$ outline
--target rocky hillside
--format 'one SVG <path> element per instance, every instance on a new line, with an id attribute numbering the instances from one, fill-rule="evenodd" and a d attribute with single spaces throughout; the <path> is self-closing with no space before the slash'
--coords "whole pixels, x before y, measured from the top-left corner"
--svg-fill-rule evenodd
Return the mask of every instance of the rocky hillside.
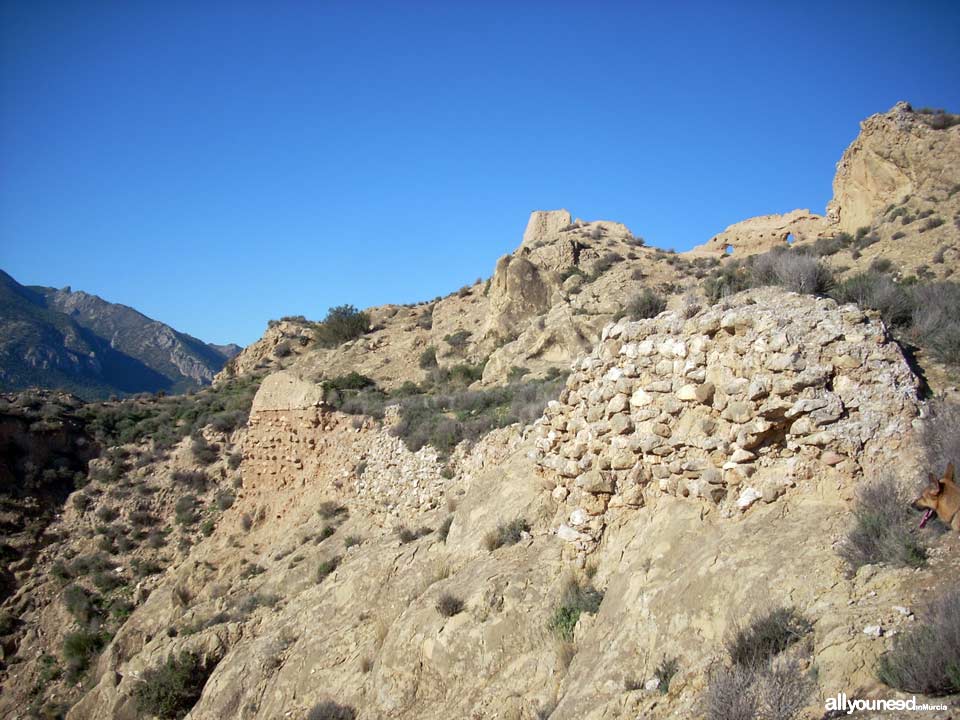
<path id="1" fill-rule="evenodd" d="M 239 352 L 239 347 L 209 345 L 149 318 L 126 306 L 107 302 L 94 295 L 63 289 L 21 286 L 7 274 L 0 272 L 0 387 L 9 391 L 32 386 L 68 389 L 86 397 L 104 397 L 108 395 L 158 391 L 177 392 L 209 384 L 227 360 Z"/>
<path id="2" fill-rule="evenodd" d="M 900 107 L 867 120 L 838 172 L 834 212 L 755 218 L 683 256 L 651 247 L 622 224 L 574 220 L 566 211 L 534 212 L 518 249 L 497 262 L 490 279 L 419 305 L 337 310 L 324 319 L 284 318 L 226 366 L 212 386 L 193 396 L 129 400 L 72 410 L 102 452 L 57 516 L 44 525 L 30 561 L 7 564 L 10 593 L 0 615 L 3 667 L 0 718 L 63 717 L 73 720 L 144 718 L 361 718 L 588 718 L 827 718 L 835 696 L 944 703 L 923 716 L 943 720 L 957 716 L 960 682 L 949 670 L 960 663 L 960 536 L 935 519 L 923 530 L 910 503 L 928 475 L 960 461 L 960 409 L 945 399 L 957 386 L 960 293 L 950 279 L 960 234 L 949 186 L 960 163 L 953 120 Z M 871 197 L 879 161 L 892 162 L 912 184 L 907 195 Z M 954 158 L 927 158 L 930 145 Z M 944 218 L 921 232 L 915 222 Z"/>

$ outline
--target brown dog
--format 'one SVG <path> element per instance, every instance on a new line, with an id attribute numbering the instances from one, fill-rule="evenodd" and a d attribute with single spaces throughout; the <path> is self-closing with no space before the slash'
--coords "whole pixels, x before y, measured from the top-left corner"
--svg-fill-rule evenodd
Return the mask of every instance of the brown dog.
<path id="1" fill-rule="evenodd" d="M 920 524 L 921 529 L 925 526 L 934 513 L 946 524 L 956 531 L 960 532 L 960 487 L 954 482 L 954 463 L 949 463 L 943 478 L 938 481 L 933 475 L 929 475 L 930 483 L 920 496 L 913 504 L 917 509 L 926 509 Z"/>

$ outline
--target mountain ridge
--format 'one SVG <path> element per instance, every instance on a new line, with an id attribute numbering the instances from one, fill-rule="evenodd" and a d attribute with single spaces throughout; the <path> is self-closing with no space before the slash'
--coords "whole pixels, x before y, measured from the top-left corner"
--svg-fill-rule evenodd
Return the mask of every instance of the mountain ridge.
<path id="1" fill-rule="evenodd" d="M 14 390 L 34 386 L 69 390 L 89 399 L 140 392 L 178 392 L 208 384 L 216 373 L 239 349 L 235 345 L 216 346 L 208 344 L 150 318 L 131 307 L 107 301 L 91 293 L 39 286 L 23 286 L 7 273 L 0 271 L 0 359 L 0 390 Z"/>

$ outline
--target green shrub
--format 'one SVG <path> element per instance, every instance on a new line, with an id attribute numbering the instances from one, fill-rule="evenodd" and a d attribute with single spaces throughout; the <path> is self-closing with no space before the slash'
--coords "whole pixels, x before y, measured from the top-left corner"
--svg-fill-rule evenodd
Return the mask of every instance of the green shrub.
<path id="1" fill-rule="evenodd" d="M 751 286 L 776 285 L 801 294 L 825 294 L 833 285 L 833 277 L 828 267 L 816 258 L 801 252 L 785 251 L 775 251 L 752 257 L 751 278 Z"/>
<path id="2" fill-rule="evenodd" d="M 185 526 L 194 525 L 198 520 L 197 509 L 198 503 L 197 498 L 193 495 L 185 495 L 178 499 L 174 507 L 175 513 L 175 518 L 178 523 Z"/>
<path id="3" fill-rule="evenodd" d="M 888 275 L 868 272 L 855 275 L 836 286 L 831 294 L 840 303 L 855 303 L 861 307 L 878 311 L 885 323 L 891 326 L 903 326 L 910 322 L 913 311 L 912 299 L 907 291 L 895 283 Z"/>
<path id="4" fill-rule="evenodd" d="M 86 625 L 100 613 L 99 599 L 80 586 L 72 583 L 62 591 L 61 598 L 67 610 L 79 624 Z"/>
<path id="5" fill-rule="evenodd" d="M 708 301 L 715 303 L 728 296 L 750 288 L 750 279 L 749 274 L 742 264 L 732 261 L 715 270 L 704 282 L 704 294 Z"/>
<path id="6" fill-rule="evenodd" d="M 97 510 L 95 514 L 98 519 L 105 523 L 109 523 L 119 517 L 119 512 L 114 508 L 107 506 L 103 506 Z"/>
<path id="7" fill-rule="evenodd" d="M 177 655 L 170 655 L 162 665 L 147 669 L 142 673 L 141 681 L 135 685 L 134 693 L 138 712 L 172 720 L 178 720 L 188 713 L 200 697 L 206 682 L 213 669 L 213 664 L 204 664 L 198 654 L 184 651 Z"/>
<path id="8" fill-rule="evenodd" d="M 203 492 L 207 487 L 209 483 L 209 476 L 204 470 L 175 470 L 171 475 L 171 481 L 176 484 L 190 489 L 196 492 Z"/>
<path id="9" fill-rule="evenodd" d="M 494 530 L 488 533 L 484 539 L 484 545 L 488 551 L 493 551 L 501 547 L 513 545 L 519 542 L 523 532 L 529 532 L 529 525 L 525 519 L 518 518 L 508 522 L 502 523 Z"/>
<path id="10" fill-rule="evenodd" d="M 77 492 L 72 499 L 72 506 L 79 512 L 84 512 L 90 508 L 93 504 L 93 500 L 86 494 L 82 492 Z"/>
<path id="11" fill-rule="evenodd" d="M 575 627 L 582 613 L 594 614 L 598 611 L 603 598 L 601 593 L 588 584 L 582 584 L 571 577 L 565 584 L 561 596 L 560 602 L 555 608 L 548 623 L 548 627 L 559 639 L 569 642 L 573 640 Z"/>
<path id="12" fill-rule="evenodd" d="M 597 259 L 594 263 L 589 278 L 592 281 L 598 278 L 615 264 L 618 262 L 623 261 L 623 257 L 617 253 L 613 252 L 608 252 Z M 601 230 L 598 227 L 593 230 Z"/>
<path id="13" fill-rule="evenodd" d="M 341 560 L 340 556 L 335 556 L 320 563 L 317 572 L 317 582 L 320 583 L 324 580 L 339 567 Z"/>
<path id="14" fill-rule="evenodd" d="M 93 584 L 102 592 L 106 593 L 124 585 L 125 580 L 114 572 L 98 572 L 93 574 L 92 579 Z"/>
<path id="15" fill-rule="evenodd" d="M 373 379 L 354 371 L 352 371 L 345 375 L 338 376 L 323 383 L 326 388 L 330 388 L 341 391 L 346 390 L 360 390 L 377 386 Z"/>
<path id="16" fill-rule="evenodd" d="M 315 336 L 317 344 L 323 347 L 336 347 L 361 336 L 370 330 L 370 319 L 367 313 L 359 311 L 352 305 L 342 305 L 330 309 L 323 322 L 317 326 Z"/>
<path id="17" fill-rule="evenodd" d="M 625 314 L 633 320 L 652 318 L 662 312 L 666 309 L 667 303 L 664 298 L 648 288 L 644 288 L 642 292 L 631 300 L 628 304 L 625 310 Z"/>
<path id="18" fill-rule="evenodd" d="M 457 332 L 444 336 L 443 340 L 454 350 L 462 351 L 466 346 L 469 339 L 472 333 L 467 330 L 459 330 Z"/>
<path id="19" fill-rule="evenodd" d="M 215 499 L 216 505 L 221 511 L 225 511 L 231 508 L 235 501 L 235 497 L 230 491 L 221 491 L 216 494 Z"/>
<path id="20" fill-rule="evenodd" d="M 430 369 L 438 367 L 436 352 L 436 348 L 433 346 L 428 346 L 421 354 L 419 358 L 419 367 L 422 369 Z"/>
<path id="21" fill-rule="evenodd" d="M 104 646 L 106 639 L 102 634 L 83 630 L 67 634 L 64 638 L 62 650 L 64 659 L 66 663 L 68 680 L 75 681 L 81 677 L 89 665 L 90 661 Z"/>
<path id="22" fill-rule="evenodd" d="M 877 669 L 877 677 L 888 686 L 907 692 L 936 696 L 960 693 L 960 590 L 949 589 L 932 601 L 918 622 L 908 627 L 894 638 L 892 649 L 881 657 Z"/>
<path id="23" fill-rule="evenodd" d="M 912 300 L 912 309 L 910 320 L 909 337 L 926 350 L 936 359 L 946 364 L 955 366 L 960 364 L 960 284 L 949 282 L 938 282 L 925 285 L 918 285 L 911 290 Z"/>
<path id="24" fill-rule="evenodd" d="M 201 434 L 193 434 L 191 445 L 191 452 L 195 460 L 203 465 L 208 465 L 216 461 L 219 455 L 219 446 L 215 444 L 211 445 L 206 440 Z"/>
<path id="25" fill-rule="evenodd" d="M 349 535 L 344 538 L 344 545 L 346 549 L 351 547 L 358 546 L 362 543 L 362 538 L 356 535 Z"/>
<path id="26" fill-rule="evenodd" d="M 853 571 L 866 564 L 886 563 L 898 566 L 916 567 L 923 565 L 926 559 L 925 542 L 916 527 L 917 523 L 910 507 L 911 500 L 891 476 L 883 476 L 860 487 L 858 491 L 853 512 L 853 523 L 839 549 L 839 553 Z"/>
<path id="27" fill-rule="evenodd" d="M 670 682 L 679 670 L 679 662 L 677 658 L 673 657 L 669 657 L 663 657 L 656 670 L 655 674 L 658 680 L 658 689 L 661 694 L 667 694 L 669 690 Z"/>

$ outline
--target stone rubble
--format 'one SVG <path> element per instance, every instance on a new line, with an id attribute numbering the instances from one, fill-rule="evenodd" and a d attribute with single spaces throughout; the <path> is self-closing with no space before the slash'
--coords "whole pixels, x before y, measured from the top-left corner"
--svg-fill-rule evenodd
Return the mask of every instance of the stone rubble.
<path id="1" fill-rule="evenodd" d="M 893 457 L 917 414 L 917 380 L 882 324 L 853 306 L 838 307 L 834 301 L 765 288 L 741 293 L 688 319 L 672 311 L 638 322 L 623 320 L 607 326 L 594 353 L 575 362 L 560 399 L 549 404 L 535 429 L 537 462 L 554 485 L 550 492 L 559 505 L 557 535 L 583 550 L 591 550 L 602 535 L 609 511 L 626 507 L 638 507 L 660 494 L 702 499 L 730 517 L 749 510 L 756 502 L 775 503 L 790 487 L 831 467 L 853 477 Z"/>

